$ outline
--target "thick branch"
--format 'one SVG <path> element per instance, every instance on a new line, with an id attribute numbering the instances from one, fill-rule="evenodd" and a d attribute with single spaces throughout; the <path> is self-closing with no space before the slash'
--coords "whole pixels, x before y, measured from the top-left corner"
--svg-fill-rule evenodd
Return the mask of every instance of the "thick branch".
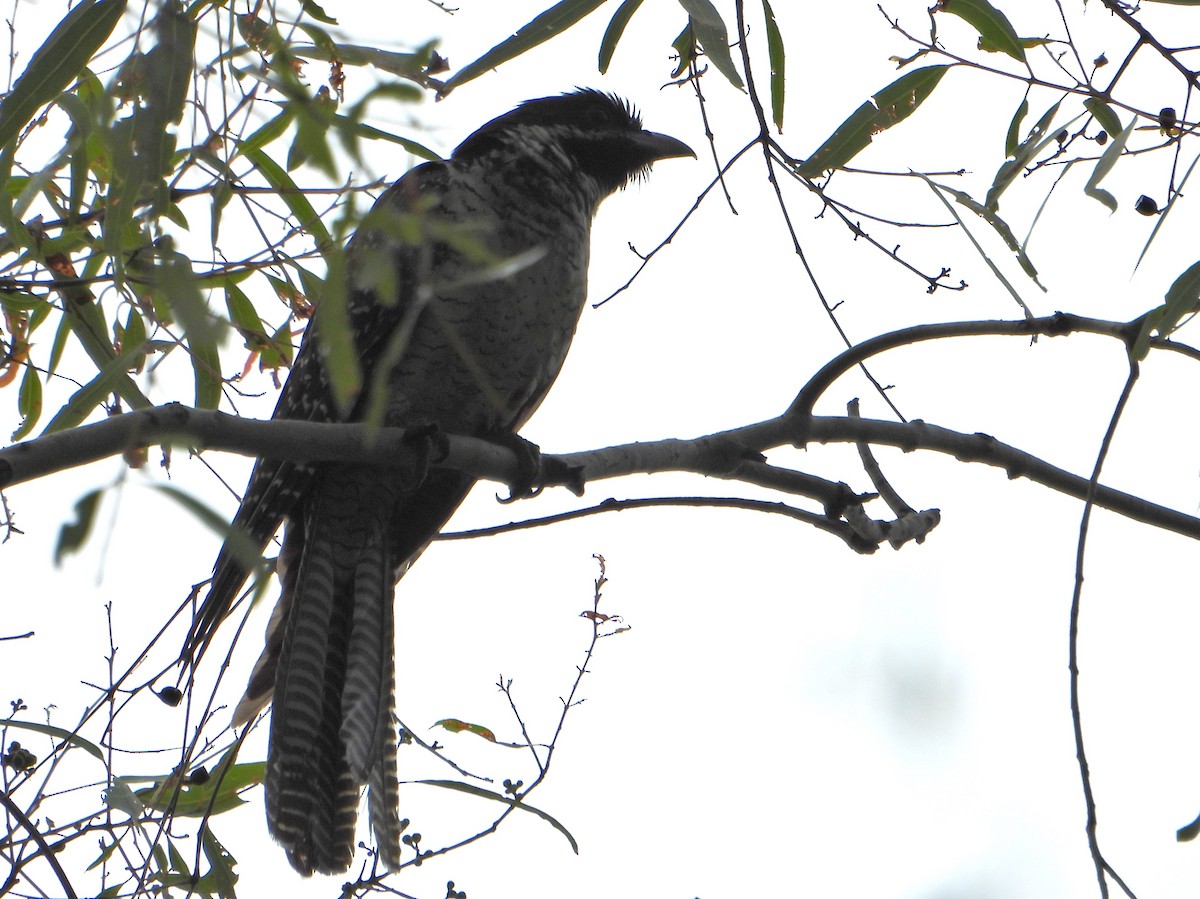
<path id="1" fill-rule="evenodd" d="M 361 461 L 384 465 L 412 464 L 413 459 L 402 428 L 372 428 L 359 424 L 332 424 L 290 420 L 258 421 L 214 411 L 196 410 L 176 403 L 132 412 L 0 449 L 0 489 L 150 445 L 170 445 L 305 462 L 330 461 Z M 516 455 L 509 449 L 477 439 L 449 435 L 449 453 L 441 464 L 485 479 L 508 483 L 519 479 Z"/>
<path id="2" fill-rule="evenodd" d="M 632 474 L 683 471 L 757 484 L 818 500 L 833 518 L 863 499 L 842 483 L 764 464 L 761 453 L 804 440 L 891 445 L 905 450 L 926 449 L 1004 469 L 1010 477 L 1024 477 L 1081 500 L 1087 495 L 1088 481 L 984 434 L 969 435 L 921 422 L 907 423 L 838 417 L 783 417 L 694 439 L 629 444 L 553 457 L 559 464 L 549 469 L 567 473 L 547 480 L 544 486 L 569 486 Z M 257 421 L 173 404 L 130 413 L 0 450 L 0 489 L 138 447 L 164 443 L 300 461 L 364 461 L 382 465 L 403 464 L 409 452 L 402 429 L 371 429 L 359 424 L 329 424 L 293 421 Z M 479 478 L 510 484 L 521 480 L 521 467 L 510 449 L 472 438 L 448 435 L 449 453 L 438 465 L 463 471 Z M 1200 519 L 1111 488 L 1097 486 L 1095 504 L 1137 520 L 1200 540 Z"/>

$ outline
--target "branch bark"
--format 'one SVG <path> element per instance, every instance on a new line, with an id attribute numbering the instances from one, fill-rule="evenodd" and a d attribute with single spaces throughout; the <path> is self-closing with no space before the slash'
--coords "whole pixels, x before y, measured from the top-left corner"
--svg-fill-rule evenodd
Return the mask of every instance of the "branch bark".
<path id="1" fill-rule="evenodd" d="M 965 434 L 919 421 L 909 423 L 831 416 L 785 416 L 697 438 L 636 443 L 552 456 L 544 486 L 573 486 L 627 475 L 681 471 L 764 486 L 821 502 L 826 516 L 836 519 L 874 497 L 854 492 L 847 484 L 767 464 L 761 454 L 773 448 L 809 441 L 824 443 L 844 442 L 894 446 L 905 451 L 929 450 L 1003 469 L 1010 478 L 1024 477 L 1081 500 L 1087 496 L 1089 481 L 985 434 Z M 387 466 L 412 462 L 402 429 L 291 421 L 259 421 L 171 404 L 126 414 L 0 449 L 0 488 L 5 488 L 140 447 L 162 444 L 302 461 L 362 461 Z M 522 467 L 512 449 L 470 437 L 447 435 L 449 454 L 437 465 L 463 471 L 477 478 L 513 485 L 522 481 Z M 1097 486 L 1094 504 L 1142 522 L 1200 540 L 1200 519 L 1109 487 Z"/>

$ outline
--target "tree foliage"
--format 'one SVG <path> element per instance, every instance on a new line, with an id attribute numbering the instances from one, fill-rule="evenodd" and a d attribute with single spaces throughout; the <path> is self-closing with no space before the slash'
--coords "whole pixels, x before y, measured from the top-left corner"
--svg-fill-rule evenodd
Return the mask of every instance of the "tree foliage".
<path id="1" fill-rule="evenodd" d="M 378 183 L 346 179 L 347 166 L 361 168 L 365 141 L 385 141 L 420 159 L 436 156 L 414 137 L 368 124 L 380 109 L 404 108 L 425 93 L 442 97 L 524 54 L 545 53 L 569 29 L 593 14 L 608 20 L 597 53 L 600 72 L 620 64 L 620 49 L 643 23 L 641 0 L 560 0 L 477 59 L 451 72 L 432 44 L 400 52 L 352 42 L 337 31 L 337 11 L 306 0 L 284 7 L 167 0 L 140 12 L 122 0 L 82 0 L 50 31 L 0 104 L 0 262 L 0 388 L 20 421 L 0 459 L 0 488 L 118 452 L 133 466 L 146 464 L 151 446 L 225 449 L 317 459 L 388 457 L 399 443 L 338 426 L 248 427 L 217 414 L 265 376 L 280 382 L 316 303 L 328 306 L 329 366 L 339 392 L 350 396 L 361 383 L 344 323 L 338 328 L 344 241 Z M 1176 22 L 1194 23 L 1198 12 L 1093 0 L 1127 33 L 1119 57 L 1084 52 L 1083 3 L 1056 2 L 1051 32 L 1024 35 L 1013 3 L 941 0 L 916 24 L 880 6 L 878 23 L 895 37 L 894 74 L 812 147 L 784 138 L 785 109 L 795 110 L 801 66 L 772 3 L 738 0 L 725 10 L 706 0 L 679 0 L 668 8 L 680 31 L 662 41 L 662 78 L 689 93 L 709 135 L 727 127 L 706 117 L 710 95 L 735 95 L 756 124 L 752 137 L 732 154 L 711 143 L 712 180 L 674 232 L 643 258 L 637 277 L 702 204 L 719 203 L 731 169 L 759 165 L 817 297 L 842 335 L 839 309 L 805 256 L 796 210 L 813 201 L 825 220 L 934 292 L 963 290 L 967 285 L 905 253 L 897 234 L 936 226 L 964 233 L 1015 303 L 1013 321 L 920 322 L 850 345 L 810 378 L 779 417 L 700 438 L 609 447 L 562 458 L 570 487 L 634 472 L 689 471 L 773 489 L 802 503 L 664 496 L 659 503 L 732 504 L 793 518 L 834 535 L 859 554 L 925 540 L 940 521 L 937 510 L 915 510 L 891 487 L 870 447 L 925 448 L 988 464 L 1158 527 L 1200 538 L 1200 519 L 1103 486 L 1100 471 L 1124 398 L 1091 472 L 1070 474 L 1018 448 L 923 422 L 888 421 L 813 415 L 815 404 L 839 376 L 898 346 L 999 334 L 1022 340 L 1087 333 L 1122 343 L 1128 354 L 1127 398 L 1147 354 L 1167 351 L 1200 360 L 1200 352 L 1174 336 L 1200 302 L 1200 261 L 1179 272 L 1163 299 L 1115 323 L 1070 312 L 1038 316 L 1021 296 L 1041 286 L 1036 260 L 1056 245 L 1036 227 L 1056 190 L 1082 190 L 1101 217 L 1127 204 L 1107 188 L 1113 173 L 1152 159 L 1167 174 L 1135 207 L 1156 220 L 1141 255 L 1166 233 L 1200 153 L 1188 113 L 1199 85 L 1184 50 L 1165 39 Z M 175 764 L 142 787 L 120 775 L 84 725 L 116 716 L 129 691 L 154 689 L 166 703 L 181 700 L 166 671 L 138 683 L 118 675 L 75 729 L 28 722 L 18 700 L 5 727 L 6 854 L 14 875 L 37 880 L 47 892 L 82 893 L 91 868 L 105 872 L 94 892 L 111 897 L 176 886 L 207 895 L 234 895 L 237 849 L 218 840 L 220 816 L 259 781 L 261 763 L 237 760 L 238 740 L 212 725 L 211 706 Z M 931 100 L 968 77 L 1021 87 L 1018 106 L 981 113 L 1005 140 L 986 191 L 965 190 L 958 176 L 989 161 L 958 158 L 950 171 L 866 168 L 888 158 L 880 143 L 906 131 L 935 147 L 941 123 L 916 115 Z M 460 842 L 430 850 L 411 834 L 412 864 L 485 836 L 513 812 L 530 811 L 573 839 L 558 819 L 524 801 L 547 772 L 558 734 L 544 750 L 524 735 L 539 772 L 531 785 L 508 781 L 502 793 L 462 779 L 434 784 L 500 804 L 494 825 Z M 67 756 L 102 765 L 108 806 L 56 825 L 45 815 L 50 788 Z M 766 452 L 816 441 L 856 444 L 864 469 L 836 481 L 768 461 Z M 946 217 L 924 222 L 904 219 L 885 206 L 860 208 L 875 183 L 899 182 L 935 194 Z M 1123 883 L 1100 851 L 1075 680 L 1072 699 L 1090 848 L 1101 893 Z M 500 481 L 516 466 L 503 449 L 455 437 L 447 463 Z M 59 539 L 63 555 L 89 539 L 101 489 L 82 497 Z M 197 855 L 186 859 L 172 840 L 179 818 L 197 819 Z M 599 606 L 603 570 L 596 585 L 589 661 L 600 637 L 620 628 Z M 55 751 L 39 760 L 15 739 L 28 730 L 52 737 Z M 1174 106 L 1147 106 L 1143 67 L 1152 67 L 1156 96 L 1178 96 Z M 447 718 L 443 727 L 497 741 L 491 727 Z M 384 878 L 367 863 L 352 890 L 366 893 Z M 193 513 L 214 519 L 203 503 L 175 494 Z M 372 83 L 347 101 L 349 78 Z M 853 491 L 846 482 L 866 477 L 872 489 Z M 79 838 L 99 831 L 100 853 Z"/>

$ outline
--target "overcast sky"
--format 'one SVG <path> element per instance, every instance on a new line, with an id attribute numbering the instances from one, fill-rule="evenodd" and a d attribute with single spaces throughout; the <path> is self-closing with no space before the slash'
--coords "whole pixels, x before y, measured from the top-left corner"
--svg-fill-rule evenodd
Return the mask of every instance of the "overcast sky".
<path id="1" fill-rule="evenodd" d="M 396 877 L 395 888 L 428 899 L 443 896 L 447 879 L 476 898 L 656 896 L 1095 897 L 1068 706 L 1067 629 L 1081 504 L 1000 472 L 939 457 L 880 450 L 883 468 L 913 507 L 942 509 L 942 524 L 923 545 L 857 557 L 832 537 L 783 518 L 708 509 L 632 511 L 514 535 L 434 545 L 398 588 L 398 715 L 427 740 L 440 739 L 463 767 L 497 778 L 533 780 L 527 754 L 426 728 L 443 717 L 478 722 L 515 741 L 520 731 L 495 680 L 508 677 L 534 740 L 547 740 L 587 644 L 596 552 L 609 563 L 603 611 L 623 616 L 631 631 L 602 641 L 564 731 L 549 781 L 528 800 L 561 820 L 579 842 L 579 856 L 540 818 L 517 814 L 495 837 Z M 627 293 L 586 315 L 560 381 L 524 434 L 550 452 L 572 452 L 626 441 L 695 436 L 775 416 L 840 345 L 789 245 L 759 160 L 748 158 L 728 179 L 737 216 L 715 194 Z M 112 603 L 120 672 L 210 569 L 220 540 L 150 486 L 169 482 L 232 514 L 237 502 L 205 466 L 176 451 L 171 469 L 129 472 L 115 459 L 6 492 L 22 534 L 1 547 L 7 633 L 37 632 L 33 639 L 0 644 L 0 685 L 30 706 L 23 717 L 71 727 L 107 676 L 105 603 Z M 1141 899 L 1191 895 L 1200 879 L 1200 847 L 1174 842 L 1174 831 L 1200 813 L 1192 659 L 1199 629 L 1192 542 L 1097 511 L 1089 540 L 1081 637 L 1084 719 L 1106 856 Z M 594 232 L 591 294 L 598 300 L 625 282 L 639 263 L 626 244 L 648 251 L 670 231 L 714 174 L 691 90 L 664 86 L 682 13 L 663 0 L 638 12 L 607 76 L 597 75 L 594 58 L 612 3 L 571 33 L 434 104 L 380 107 L 381 121 L 445 153 L 477 126 L 521 100 L 588 84 L 631 97 L 649 126 L 691 143 L 701 161 L 671 160 L 602 207 Z M 995 338 L 914 347 L 881 357 L 873 368 L 905 415 L 966 432 L 981 431 L 1087 475 L 1127 371 L 1119 344 L 1078 336 L 1029 343 Z M 981 225 L 971 224 L 1037 315 L 1060 310 L 1127 320 L 1151 307 L 1195 257 L 1195 210 L 1177 209 L 1135 278 L 1130 273 L 1153 223 L 1131 211 L 1140 192 L 1165 199 L 1167 159 L 1118 167 L 1106 184 L 1123 204 L 1115 216 L 1081 194 L 1086 173 L 1069 174 L 1047 207 L 1030 248 L 1049 293 L 1029 283 Z M 927 295 L 923 283 L 853 237 L 803 191 L 786 185 L 788 202 L 807 255 L 853 341 L 919 322 L 1020 316 L 960 232 L 885 234 L 925 271 L 948 265 L 971 289 Z M 789 52 L 786 146 L 809 154 L 853 108 L 897 76 L 888 56 L 912 53 L 869 2 L 811 5 L 775 2 Z M 1163 353 L 1149 358 L 1106 470 L 1105 482 L 1193 514 L 1199 509 L 1195 364 Z M 1003 134 L 1023 88 L 953 71 L 905 129 L 884 135 L 861 161 L 863 168 L 970 169 L 957 186 L 981 198 L 1003 158 Z M 352 42 L 407 49 L 436 34 L 453 68 L 472 60 L 548 2 L 463 0 L 453 17 L 411 0 L 380 21 L 379 5 L 326 4 Z M 482 484 L 450 525 L 452 530 L 537 516 L 614 496 L 770 495 L 693 475 L 669 475 L 590 485 L 583 501 L 557 489 L 530 503 L 496 505 L 497 485 Z M 344 877 L 301 882 L 266 836 L 259 792 L 213 827 L 237 858 L 243 895 L 335 896 Z M 117 719 L 116 744 L 115 771 L 126 775 L 168 772 L 189 723 L 145 692 Z M 417 784 L 402 789 L 402 810 L 429 849 L 464 838 L 489 821 L 493 805 Z M 867 211 L 910 220 L 947 220 L 927 187 L 845 179 L 843 197 Z M 713 72 L 703 79 L 721 161 L 754 136 L 746 100 Z M 57 530 L 82 492 L 109 483 L 101 533 L 60 568 L 51 565 Z M 1084 58 L 1119 59 L 1131 36 L 1096 4 L 1065 3 Z M 771 461 L 870 489 L 853 453 L 840 447 L 771 453 Z M 258 653 L 267 605 L 250 616 L 219 698 L 232 706 Z M 835 415 L 856 395 L 868 417 L 888 414 L 861 378 L 843 378 L 817 409 Z M 1008 4 L 1020 34 L 1062 33 L 1053 4 Z M 1025 232 L 1050 183 L 1015 188 L 1003 209 Z M 362 179 L 400 175 L 411 162 L 391 146 L 374 147 Z M 401 779 L 451 776 L 416 748 L 403 749 Z M 266 417 L 276 395 L 265 377 L 237 411 Z M 204 458 L 237 490 L 249 463 L 209 452 Z M 884 3 L 919 32 L 924 2 Z M 975 44 L 964 25 L 945 23 L 942 36 L 964 50 Z M 265 726 L 246 743 L 243 761 L 265 753 Z M 350 70 L 351 97 L 368 90 L 372 73 Z M 29 49 L 38 43 L 31 9 L 20 8 Z M 163 376 L 155 398 L 188 397 Z M 1055 102 L 1049 93 L 1031 97 L 1032 116 Z M 80 760 L 79 784 L 103 777 Z M 182 629 L 154 657 L 165 666 Z M 750 32 L 764 66 L 760 25 Z M 16 737 L 43 755 L 46 741 Z M 11 403 L 0 426 L 16 427 Z"/>

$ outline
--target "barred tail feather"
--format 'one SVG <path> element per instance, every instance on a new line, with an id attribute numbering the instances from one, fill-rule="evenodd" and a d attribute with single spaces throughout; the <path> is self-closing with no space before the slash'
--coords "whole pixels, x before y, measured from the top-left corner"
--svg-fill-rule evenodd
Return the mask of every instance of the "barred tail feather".
<path id="1" fill-rule="evenodd" d="M 384 861 L 392 868 L 399 860 L 395 734 L 390 723 L 394 680 L 392 599 L 394 567 L 389 563 L 385 519 L 377 510 L 390 506 L 364 498 L 368 485 L 354 483 L 354 478 L 334 476 L 307 502 L 302 524 L 288 529 L 283 555 L 289 563 L 281 569 L 283 611 L 275 634 L 269 634 L 267 654 L 278 643 L 269 753 L 265 781 L 268 828 L 300 873 L 342 873 L 352 864 L 358 807 L 362 786 L 371 786 L 371 819 Z M 252 706 L 266 697 L 252 695 L 264 669 L 272 667 L 264 654 L 243 705 Z M 299 564 L 290 564 L 298 545 Z"/>

